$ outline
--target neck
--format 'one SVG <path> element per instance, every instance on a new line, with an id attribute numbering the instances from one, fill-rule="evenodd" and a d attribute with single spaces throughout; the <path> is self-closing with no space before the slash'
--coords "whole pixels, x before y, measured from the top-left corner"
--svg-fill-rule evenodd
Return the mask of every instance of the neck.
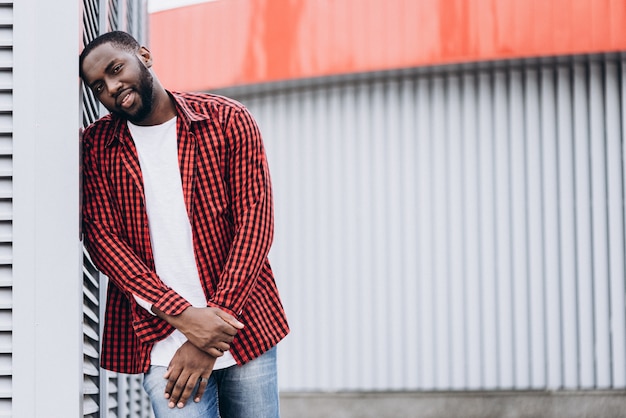
<path id="1" fill-rule="evenodd" d="M 142 126 L 148 126 L 161 124 L 175 117 L 177 113 L 174 102 L 167 92 L 160 84 L 155 82 L 154 89 L 153 107 L 151 112 L 145 119 L 140 122 L 134 124 Z"/>

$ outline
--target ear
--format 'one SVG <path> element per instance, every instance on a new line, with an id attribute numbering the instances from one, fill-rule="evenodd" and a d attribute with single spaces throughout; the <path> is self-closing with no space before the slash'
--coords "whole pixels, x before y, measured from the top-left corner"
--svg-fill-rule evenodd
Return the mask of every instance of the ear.
<path id="1" fill-rule="evenodd" d="M 151 53 L 150 52 L 146 47 L 142 46 L 137 52 L 137 55 L 147 68 L 151 68 L 153 62 Z"/>

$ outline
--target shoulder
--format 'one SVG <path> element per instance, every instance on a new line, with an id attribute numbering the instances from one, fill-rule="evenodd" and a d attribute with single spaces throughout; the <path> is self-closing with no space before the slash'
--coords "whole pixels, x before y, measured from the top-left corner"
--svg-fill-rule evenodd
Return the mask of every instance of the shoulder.
<path id="1" fill-rule="evenodd" d="M 205 108 L 220 108 L 237 110 L 241 109 L 245 109 L 245 106 L 236 100 L 223 96 L 209 93 L 189 92 L 183 93 L 173 93 L 182 99 L 191 106 Z"/>
<path id="2" fill-rule="evenodd" d="M 191 119 L 196 121 L 209 119 L 222 125 L 227 125 L 234 115 L 241 114 L 248 114 L 249 112 L 243 104 L 233 99 L 224 96 L 208 93 L 204 93 L 188 92 L 184 93 L 172 92 L 179 106 Z"/>
<path id="3" fill-rule="evenodd" d="M 93 145 L 99 143 L 105 143 L 110 137 L 115 124 L 110 114 L 99 119 L 91 124 L 83 131 L 82 140 L 84 144 Z"/>

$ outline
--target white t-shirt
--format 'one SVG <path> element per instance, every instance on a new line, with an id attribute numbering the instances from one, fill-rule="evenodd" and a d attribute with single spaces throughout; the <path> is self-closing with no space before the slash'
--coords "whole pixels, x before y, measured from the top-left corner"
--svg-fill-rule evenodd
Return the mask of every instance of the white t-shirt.
<path id="1" fill-rule="evenodd" d="M 140 126 L 127 123 L 137 150 L 144 183 L 144 192 L 152 247 L 156 271 L 161 280 L 184 298 L 194 307 L 207 307 L 207 302 L 200 281 L 194 253 L 191 227 L 185 204 L 178 161 L 178 151 L 176 131 L 176 117 L 162 124 L 151 126 Z M 187 339 L 180 331 L 176 330 L 165 339 L 154 344 L 151 354 L 151 365 L 168 366 L 176 351 Z M 230 352 L 225 352 L 223 356 L 217 359 L 214 370 L 234 365 L 235 361 Z M 135 296 L 138 303 L 152 314 L 150 303 Z"/>

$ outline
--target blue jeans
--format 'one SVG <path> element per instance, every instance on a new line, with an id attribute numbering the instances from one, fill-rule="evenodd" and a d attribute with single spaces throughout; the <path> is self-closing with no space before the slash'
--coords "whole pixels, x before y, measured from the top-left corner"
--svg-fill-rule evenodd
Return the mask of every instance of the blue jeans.
<path id="1" fill-rule="evenodd" d="M 154 413 L 157 418 L 254 418 L 279 418 L 279 403 L 277 379 L 276 354 L 276 346 L 259 357 L 241 366 L 232 366 L 225 369 L 213 371 L 202 399 L 197 403 L 193 401 L 196 389 L 182 409 L 168 407 L 168 400 L 163 397 L 167 381 L 163 378 L 166 368 L 161 366 L 151 366 L 149 370 L 144 376 L 143 385 L 150 398 Z"/>

